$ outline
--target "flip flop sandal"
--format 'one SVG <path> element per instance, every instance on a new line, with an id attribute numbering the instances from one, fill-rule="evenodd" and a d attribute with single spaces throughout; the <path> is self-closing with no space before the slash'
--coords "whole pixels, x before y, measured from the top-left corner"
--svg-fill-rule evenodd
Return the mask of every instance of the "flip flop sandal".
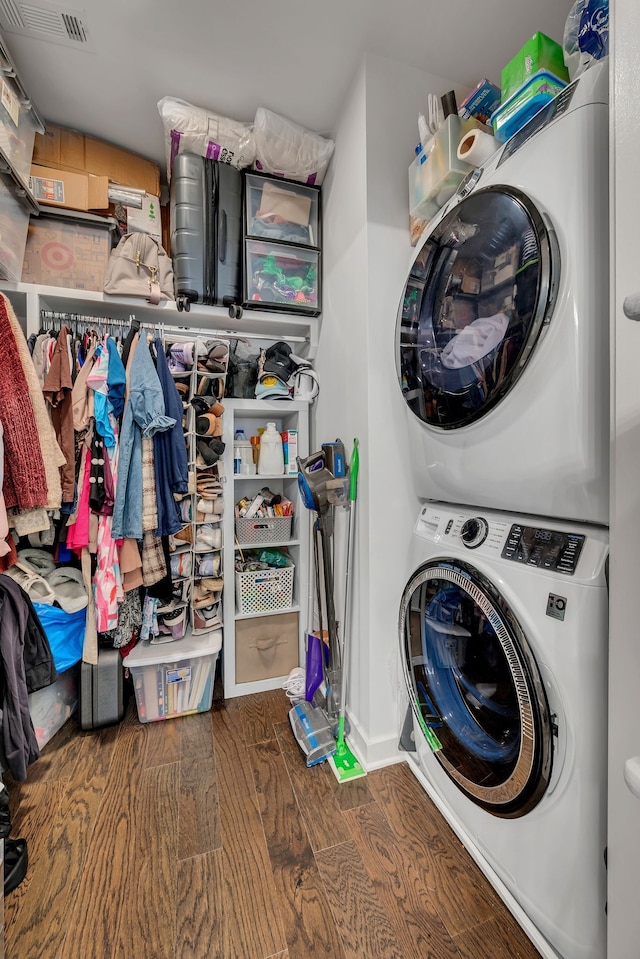
<path id="1" fill-rule="evenodd" d="M 53 590 L 45 578 L 33 570 L 31 566 L 18 562 L 5 571 L 5 575 L 9 576 L 16 581 L 27 594 L 33 603 L 40 603 L 48 605 L 53 605 L 57 598 Z"/>
<path id="2" fill-rule="evenodd" d="M 12 840 L 7 838 L 4 843 L 4 895 L 6 896 L 11 892 L 22 882 L 26 875 L 28 864 L 28 858 L 27 843 L 26 839 L 21 838 Z"/>
<path id="3" fill-rule="evenodd" d="M 26 548 L 18 551 L 18 560 L 22 563 L 30 567 L 36 572 L 44 576 L 53 571 L 56 567 L 54 559 L 52 555 L 44 550 L 33 548 Z"/>
<path id="4" fill-rule="evenodd" d="M 188 384 L 178 380 L 176 380 L 175 383 L 176 388 L 181 396 L 187 396 L 189 391 L 189 386 Z"/>

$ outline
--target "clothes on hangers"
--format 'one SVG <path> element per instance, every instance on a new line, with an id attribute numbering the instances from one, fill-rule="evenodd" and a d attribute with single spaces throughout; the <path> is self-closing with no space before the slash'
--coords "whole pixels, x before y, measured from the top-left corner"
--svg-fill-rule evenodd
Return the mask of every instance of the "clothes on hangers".
<path id="1" fill-rule="evenodd" d="M 151 358 L 146 335 L 141 335 L 131 365 L 129 395 L 124 411 L 120 441 L 120 450 L 113 519 L 113 535 L 117 538 L 130 537 L 142 540 L 142 455 L 141 440 L 143 435 L 151 439 L 157 432 L 171 428 L 175 423 L 174 419 L 165 415 L 164 397 L 159 379 Z"/>

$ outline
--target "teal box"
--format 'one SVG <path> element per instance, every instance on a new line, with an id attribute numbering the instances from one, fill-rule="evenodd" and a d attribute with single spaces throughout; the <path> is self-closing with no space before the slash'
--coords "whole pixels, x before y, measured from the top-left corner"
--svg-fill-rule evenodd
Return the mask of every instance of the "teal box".
<path id="1" fill-rule="evenodd" d="M 563 49 L 561 45 L 542 33 L 538 31 L 528 40 L 512 60 L 501 70 L 501 99 L 503 104 L 524 84 L 535 74 L 541 70 L 545 70 L 566 83 L 570 78 L 564 62 Z"/>

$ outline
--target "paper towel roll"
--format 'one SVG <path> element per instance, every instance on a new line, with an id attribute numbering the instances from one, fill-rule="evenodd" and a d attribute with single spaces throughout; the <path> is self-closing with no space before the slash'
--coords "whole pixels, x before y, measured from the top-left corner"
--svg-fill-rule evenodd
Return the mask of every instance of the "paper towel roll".
<path id="1" fill-rule="evenodd" d="M 500 145 L 495 139 L 495 137 L 480 130 L 472 130 L 463 137 L 458 145 L 457 154 L 458 159 L 473 165 L 480 166 L 484 165 Z"/>

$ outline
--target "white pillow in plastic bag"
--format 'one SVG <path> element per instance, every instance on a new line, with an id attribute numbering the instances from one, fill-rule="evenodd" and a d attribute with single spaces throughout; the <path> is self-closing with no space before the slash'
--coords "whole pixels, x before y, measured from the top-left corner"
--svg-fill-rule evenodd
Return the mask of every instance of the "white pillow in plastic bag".
<path id="1" fill-rule="evenodd" d="M 256 156 L 254 168 L 269 173 L 282 176 L 304 183 L 321 185 L 334 149 L 334 141 L 311 132 L 291 121 L 265 108 L 259 107 L 256 112 L 253 130 L 255 140 Z"/>
<path id="2" fill-rule="evenodd" d="M 256 153 L 251 123 L 245 123 L 221 116 L 209 110 L 192 105 L 182 100 L 164 96 L 157 104 L 165 132 L 165 144 L 167 163 L 167 177 L 170 181 L 173 159 L 178 153 L 189 152 L 230 164 L 239 169 L 250 166 L 254 161 Z"/>

